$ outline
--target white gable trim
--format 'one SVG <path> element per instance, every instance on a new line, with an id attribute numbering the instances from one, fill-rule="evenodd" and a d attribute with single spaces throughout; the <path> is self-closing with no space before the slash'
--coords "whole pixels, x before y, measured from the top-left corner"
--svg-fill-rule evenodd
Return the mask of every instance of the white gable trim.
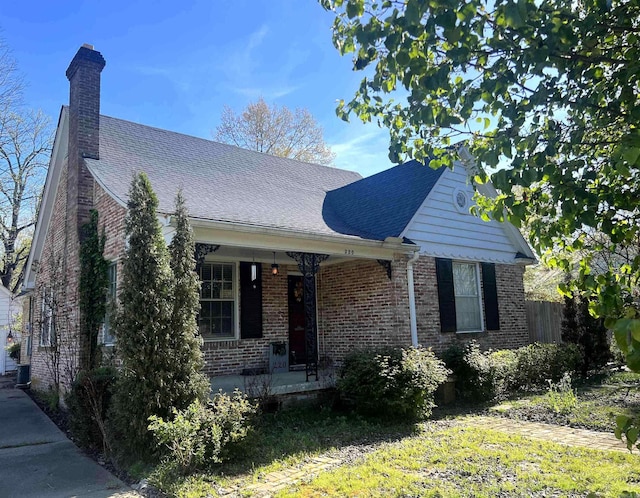
<path id="1" fill-rule="evenodd" d="M 33 289 L 35 285 L 35 279 L 36 273 L 33 267 L 34 262 L 40 261 L 53 212 L 54 205 L 57 194 L 60 178 L 63 168 L 64 161 L 68 154 L 68 138 L 69 134 L 68 123 L 68 108 L 63 106 L 60 113 L 54 144 L 50 160 L 42 198 L 40 206 L 30 253 L 26 264 L 23 285 L 24 290 Z"/>

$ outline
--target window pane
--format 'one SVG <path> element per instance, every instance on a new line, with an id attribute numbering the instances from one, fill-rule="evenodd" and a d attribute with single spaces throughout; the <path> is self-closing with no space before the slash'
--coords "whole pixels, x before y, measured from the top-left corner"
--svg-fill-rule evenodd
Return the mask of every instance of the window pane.
<path id="1" fill-rule="evenodd" d="M 477 297 L 456 297 L 456 314 L 457 330 L 462 331 L 481 330 L 480 309 L 479 301 Z"/>
<path id="2" fill-rule="evenodd" d="M 220 323 L 220 335 L 223 336 L 231 336 L 233 328 L 232 327 L 232 320 L 229 316 L 229 318 L 221 318 Z"/>
<path id="3" fill-rule="evenodd" d="M 476 266 L 473 264 L 464 264 L 454 263 L 452 267 L 453 269 L 454 287 L 456 296 L 478 296 L 476 272 Z"/>
<path id="4" fill-rule="evenodd" d="M 215 299 L 219 299 L 222 297 L 221 294 L 221 283 L 219 282 L 213 282 L 212 286 L 211 297 L 211 298 Z"/>
<path id="5" fill-rule="evenodd" d="M 232 317 L 233 313 L 233 303 L 229 301 L 225 301 L 227 302 L 220 302 L 221 306 L 220 315 L 222 317 L 228 318 Z"/>
<path id="6" fill-rule="evenodd" d="M 477 266 L 472 263 L 453 263 L 452 267 L 453 271 L 454 287 L 456 310 L 456 322 L 458 331 L 477 331 L 482 330 L 482 323 L 477 274 Z"/>
<path id="7" fill-rule="evenodd" d="M 210 299 L 212 293 L 211 282 L 205 281 L 202 282 L 201 293 L 201 298 L 204 299 Z"/>
<path id="8" fill-rule="evenodd" d="M 235 296 L 234 279 L 234 264 L 222 263 L 207 263 L 202 266 L 201 272 L 201 310 L 198 318 L 201 334 L 206 338 L 233 337 L 235 329 L 234 322 Z"/>
<path id="9" fill-rule="evenodd" d="M 207 280 L 211 280 L 211 276 L 212 266 L 211 264 L 203 264 L 201 270 L 201 280 L 205 281 Z"/>
<path id="10" fill-rule="evenodd" d="M 222 265 L 218 264 L 214 264 L 213 267 L 213 280 L 216 281 L 221 281 L 222 279 Z"/>
<path id="11" fill-rule="evenodd" d="M 231 282 L 232 280 L 232 265 L 224 265 L 223 280 L 226 281 Z"/>

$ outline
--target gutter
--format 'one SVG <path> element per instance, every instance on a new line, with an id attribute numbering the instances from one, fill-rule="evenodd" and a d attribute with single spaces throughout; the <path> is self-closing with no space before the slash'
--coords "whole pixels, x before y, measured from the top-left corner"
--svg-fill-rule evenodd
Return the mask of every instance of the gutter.
<path id="1" fill-rule="evenodd" d="M 420 255 L 419 251 L 416 251 L 407 263 L 407 279 L 409 303 L 410 319 L 410 328 L 412 347 L 418 347 L 417 321 L 416 312 L 415 297 L 413 265 L 418 259 Z"/>

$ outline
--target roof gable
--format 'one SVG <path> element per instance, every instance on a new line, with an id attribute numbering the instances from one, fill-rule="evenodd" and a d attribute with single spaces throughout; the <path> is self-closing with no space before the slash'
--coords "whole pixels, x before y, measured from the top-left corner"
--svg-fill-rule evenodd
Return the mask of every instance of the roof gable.
<path id="1" fill-rule="evenodd" d="M 339 233 L 377 240 L 383 240 L 388 237 L 396 237 L 400 236 L 444 171 L 444 167 L 435 170 L 415 160 L 413 160 L 328 192 L 325 198 L 322 209 L 323 217 L 328 226 Z"/>
<path id="2" fill-rule="evenodd" d="M 508 222 L 486 221 L 469 213 L 470 208 L 473 203 L 474 187 L 467 171 L 462 163 L 454 161 L 453 169 L 446 169 L 401 235 L 410 239 L 420 247 L 420 252 L 432 256 L 473 261 L 482 261 L 509 264 L 529 263 L 535 258 L 528 245 L 518 230 Z M 483 195 L 496 195 L 485 188 L 488 184 L 477 186 Z M 463 201 L 459 206 L 458 200 Z"/>

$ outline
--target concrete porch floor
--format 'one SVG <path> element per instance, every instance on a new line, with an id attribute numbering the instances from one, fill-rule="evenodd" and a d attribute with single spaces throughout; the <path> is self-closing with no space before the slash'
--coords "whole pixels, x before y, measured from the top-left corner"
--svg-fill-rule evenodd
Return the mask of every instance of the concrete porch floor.
<path id="1" fill-rule="evenodd" d="M 220 390 L 229 394 L 236 388 L 252 397 L 263 397 L 269 395 L 278 395 L 302 393 L 330 388 L 335 385 L 335 373 L 333 369 L 323 369 L 318 371 L 318 381 L 314 380 L 313 375 L 307 383 L 305 371 L 291 371 L 282 373 L 251 375 L 234 375 L 218 376 L 210 378 L 212 394 L 216 393 Z"/>

